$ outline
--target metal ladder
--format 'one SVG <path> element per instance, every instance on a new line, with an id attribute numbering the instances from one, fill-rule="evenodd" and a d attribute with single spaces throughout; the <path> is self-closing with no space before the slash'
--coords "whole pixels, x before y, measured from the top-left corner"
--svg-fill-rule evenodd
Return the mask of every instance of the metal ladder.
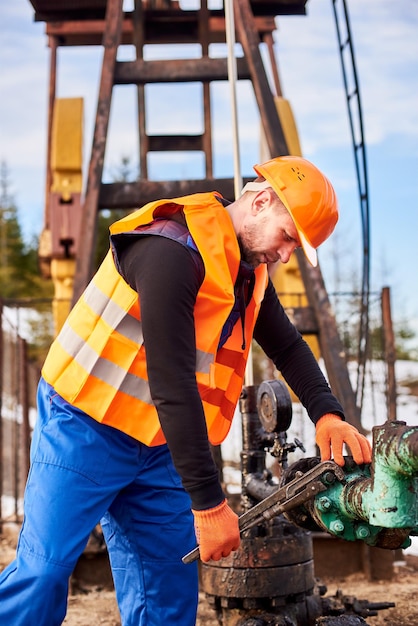
<path id="1" fill-rule="evenodd" d="M 360 202 L 363 245 L 363 259 L 360 316 L 358 351 L 357 359 L 358 363 L 357 373 L 356 396 L 357 404 L 362 407 L 364 392 L 366 363 L 368 355 L 370 277 L 370 221 L 367 164 L 359 84 L 349 17 L 346 0 L 332 0 L 335 21 L 344 83 L 355 162 L 355 168 Z"/>

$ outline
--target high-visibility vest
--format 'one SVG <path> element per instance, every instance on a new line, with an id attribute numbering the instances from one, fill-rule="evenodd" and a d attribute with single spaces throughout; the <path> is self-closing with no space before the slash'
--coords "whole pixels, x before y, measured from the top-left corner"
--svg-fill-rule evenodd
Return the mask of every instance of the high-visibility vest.
<path id="1" fill-rule="evenodd" d="M 148 381 L 138 294 L 131 288 L 117 271 L 111 250 L 71 312 L 59 334 L 51 346 L 42 370 L 43 377 L 66 400 L 98 421 L 116 428 L 150 446 L 164 444 L 165 440 L 151 396 Z M 210 441 L 215 445 L 221 443 L 227 435 L 242 388 L 248 355 L 255 323 L 267 283 L 267 272 L 265 264 L 255 269 L 255 286 L 246 310 L 244 331 L 238 322 L 222 347 L 218 348 L 221 332 L 234 304 L 234 284 L 240 266 L 240 250 L 229 214 L 213 193 L 203 193 L 174 199 L 152 202 L 110 226 L 111 235 L 130 232 L 158 217 L 169 217 L 181 210 L 187 226 L 204 263 L 205 275 L 197 296 L 194 310 L 196 343 L 196 378 L 204 409 Z M 246 339 L 243 347 L 243 331 Z"/>

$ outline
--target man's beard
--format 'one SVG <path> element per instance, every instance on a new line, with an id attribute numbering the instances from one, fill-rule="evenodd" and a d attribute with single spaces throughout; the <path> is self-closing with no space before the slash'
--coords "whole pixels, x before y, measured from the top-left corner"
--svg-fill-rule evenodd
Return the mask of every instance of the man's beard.
<path id="1" fill-rule="evenodd" d="M 238 241 L 241 253 L 241 257 L 244 261 L 250 265 L 255 268 L 261 263 L 256 253 L 251 250 L 244 244 L 240 238 L 238 238 Z"/>

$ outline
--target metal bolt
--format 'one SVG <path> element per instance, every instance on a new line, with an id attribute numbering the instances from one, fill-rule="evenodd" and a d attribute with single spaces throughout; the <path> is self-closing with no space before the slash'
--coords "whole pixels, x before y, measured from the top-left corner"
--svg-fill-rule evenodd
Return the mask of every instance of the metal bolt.
<path id="1" fill-rule="evenodd" d="M 367 526 L 363 525 L 359 525 L 355 531 L 355 534 L 358 539 L 365 539 L 370 536 L 370 530 Z"/>
<path id="2" fill-rule="evenodd" d="M 326 484 L 330 485 L 334 484 L 336 479 L 335 475 L 331 472 L 326 472 L 323 476 L 323 482 Z"/>
<path id="3" fill-rule="evenodd" d="M 330 524 L 330 531 L 335 534 L 339 534 L 343 533 L 345 527 L 344 526 L 343 522 L 341 520 L 335 519 L 337 520 L 333 520 Z"/>
<path id="4" fill-rule="evenodd" d="M 329 498 L 325 496 L 323 496 L 319 498 L 318 503 L 318 508 L 321 512 L 325 512 L 329 510 L 331 508 L 332 504 Z"/>

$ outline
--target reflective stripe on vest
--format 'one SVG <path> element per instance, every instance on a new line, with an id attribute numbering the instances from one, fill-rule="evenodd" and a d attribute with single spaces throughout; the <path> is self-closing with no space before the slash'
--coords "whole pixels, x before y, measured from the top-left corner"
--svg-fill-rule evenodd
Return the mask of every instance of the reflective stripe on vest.
<path id="1" fill-rule="evenodd" d="M 84 302 L 113 329 L 131 341 L 135 342 L 139 348 L 143 343 L 142 322 L 128 314 L 114 302 L 110 300 L 91 282 L 84 293 Z M 119 367 L 110 361 L 99 357 L 75 332 L 70 325 L 66 323 L 60 336 L 61 347 L 72 356 L 85 371 L 112 385 Z M 147 382 L 135 376 L 127 374 L 121 386 L 120 390 L 134 397 L 142 399 L 151 404 L 149 389 Z M 206 374 L 210 373 L 210 365 L 213 360 L 212 355 L 196 349 L 196 372 Z M 146 394 L 142 391 L 146 385 Z M 134 385 L 139 384 L 138 390 Z"/>
<path id="2" fill-rule="evenodd" d="M 95 419 L 119 429 L 148 445 L 159 445 L 165 441 L 151 397 L 147 377 L 145 348 L 143 342 L 138 294 L 130 288 L 117 271 L 112 256 L 109 252 L 100 268 L 82 296 L 71 312 L 61 332 L 53 343 L 44 365 L 43 376 L 60 395 Z M 267 281 L 266 267 L 260 266 L 256 271 L 256 283 L 253 296 L 247 308 L 245 323 L 246 349 L 242 350 L 242 330 L 237 323 L 222 349 L 217 349 L 222 328 L 234 304 L 234 283 L 238 271 L 240 256 L 235 234 L 227 212 L 212 194 L 198 194 L 173 201 L 151 203 L 111 227 L 111 234 L 127 232 L 150 221 L 155 213 L 175 207 L 177 211 L 182 208 L 192 237 L 202 257 L 205 268 L 205 277 L 196 299 L 195 312 L 196 342 L 196 377 L 205 412 L 210 439 L 213 444 L 220 443 L 227 434 L 241 390 L 252 332 Z M 223 238 L 225 248 L 219 245 Z"/>

